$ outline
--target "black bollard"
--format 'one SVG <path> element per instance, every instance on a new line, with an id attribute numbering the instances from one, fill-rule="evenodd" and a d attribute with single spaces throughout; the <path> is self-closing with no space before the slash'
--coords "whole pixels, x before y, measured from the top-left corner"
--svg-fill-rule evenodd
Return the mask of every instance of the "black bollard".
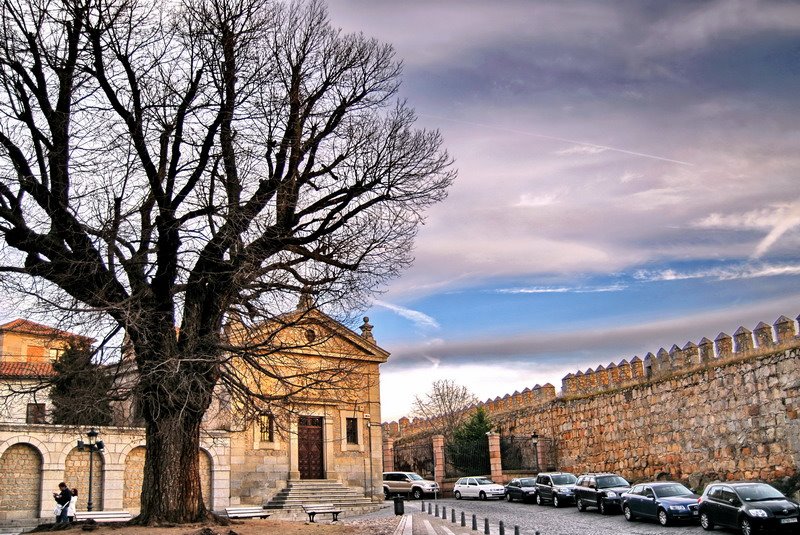
<path id="1" fill-rule="evenodd" d="M 435 506 L 435 515 L 438 519 L 439 513 L 439 506 L 438 502 Z"/>
<path id="2" fill-rule="evenodd" d="M 466 525 L 465 513 L 462 510 L 460 520 L 460 523 L 461 527 L 465 527 Z"/>
<path id="3" fill-rule="evenodd" d="M 456 523 L 456 517 L 454 508 L 451 508 L 451 523 Z"/>
<path id="4" fill-rule="evenodd" d="M 484 527 L 484 535 L 490 535 L 489 522 L 488 518 L 485 518 Z"/>
<path id="5" fill-rule="evenodd" d="M 473 514 L 472 517 L 472 529 L 473 531 L 477 531 L 478 530 L 477 523 L 477 518 L 475 514 Z"/>
<path id="6" fill-rule="evenodd" d="M 421 511 L 424 512 L 425 512 L 425 504 L 424 499 L 421 503 Z"/>
<path id="7" fill-rule="evenodd" d="M 432 512 L 432 507 L 430 503 L 428 503 L 428 509 L 427 513 L 430 515 Z"/>
<path id="8" fill-rule="evenodd" d="M 504 522 L 503 521 L 499 521 L 499 535 L 505 535 L 504 524 Z"/>
<path id="9" fill-rule="evenodd" d="M 514 535 L 520 535 L 520 527 L 515 525 L 514 530 Z"/>
<path id="10" fill-rule="evenodd" d="M 442 509 L 442 519 L 447 519 L 446 508 L 443 504 Z"/>

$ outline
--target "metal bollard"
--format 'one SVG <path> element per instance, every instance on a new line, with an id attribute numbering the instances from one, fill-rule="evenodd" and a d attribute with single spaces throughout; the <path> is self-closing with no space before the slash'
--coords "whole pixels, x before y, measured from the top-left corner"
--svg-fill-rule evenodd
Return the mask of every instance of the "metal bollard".
<path id="1" fill-rule="evenodd" d="M 505 535 L 504 524 L 504 522 L 503 521 L 499 521 L 499 535 Z"/>
<path id="2" fill-rule="evenodd" d="M 477 531 L 478 527 L 477 526 L 477 518 L 475 514 L 473 514 L 472 517 L 472 529 L 473 531 Z"/>
<path id="3" fill-rule="evenodd" d="M 427 513 L 430 515 L 432 512 L 432 507 L 430 503 L 428 503 L 428 508 Z"/>
<path id="4" fill-rule="evenodd" d="M 488 518 L 485 518 L 484 527 L 484 535 L 490 535 L 489 521 Z"/>
<path id="5" fill-rule="evenodd" d="M 438 519 L 439 513 L 439 506 L 438 502 L 435 506 L 435 515 Z"/>
<path id="6" fill-rule="evenodd" d="M 446 508 L 443 504 L 442 509 L 442 519 L 446 520 L 447 519 Z"/>
<path id="7" fill-rule="evenodd" d="M 460 523 L 461 527 L 465 527 L 466 525 L 465 513 L 463 511 L 461 512 Z"/>
<path id="8" fill-rule="evenodd" d="M 421 511 L 424 512 L 425 512 L 425 504 L 424 499 L 421 503 Z"/>
<path id="9" fill-rule="evenodd" d="M 454 508 L 451 508 L 451 523 L 456 523 L 456 517 Z"/>
<path id="10" fill-rule="evenodd" d="M 519 526 L 514 525 L 514 535 L 520 535 L 520 530 Z"/>

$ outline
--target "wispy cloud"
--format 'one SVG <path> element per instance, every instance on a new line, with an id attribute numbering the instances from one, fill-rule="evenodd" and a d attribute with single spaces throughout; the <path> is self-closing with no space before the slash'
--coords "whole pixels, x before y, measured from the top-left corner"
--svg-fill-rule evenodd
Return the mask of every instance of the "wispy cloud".
<path id="1" fill-rule="evenodd" d="M 781 265 L 759 264 L 696 270 L 697 271 L 682 271 L 673 269 L 655 270 L 640 270 L 634 273 L 634 278 L 640 281 L 647 282 L 672 281 L 705 278 L 719 280 L 727 280 L 750 279 L 764 277 L 794 275 L 800 275 L 800 265 L 785 264 Z"/>
<path id="2" fill-rule="evenodd" d="M 549 206 L 558 203 L 558 195 L 554 193 L 551 193 L 539 195 L 533 195 L 526 193 L 522 193 L 518 202 L 513 206 L 520 207 L 538 207 Z"/>
<path id="3" fill-rule="evenodd" d="M 376 301 L 373 305 L 392 311 L 400 316 L 413 322 L 417 327 L 431 329 L 439 329 L 440 327 L 439 323 L 432 317 L 422 312 L 383 301 Z"/>
<path id="4" fill-rule="evenodd" d="M 557 286 L 553 287 L 543 286 L 530 287 L 508 288 L 493 290 L 494 293 L 507 294 L 536 294 L 559 293 L 593 293 L 614 292 L 624 290 L 627 286 L 623 284 L 612 284 L 614 285 L 590 287 L 575 287 Z"/>
<path id="5" fill-rule="evenodd" d="M 556 151 L 556 155 L 578 155 L 582 154 L 589 155 L 600 154 L 609 150 L 608 148 L 599 146 L 589 145 L 578 145 L 580 146 L 575 146 Z"/>

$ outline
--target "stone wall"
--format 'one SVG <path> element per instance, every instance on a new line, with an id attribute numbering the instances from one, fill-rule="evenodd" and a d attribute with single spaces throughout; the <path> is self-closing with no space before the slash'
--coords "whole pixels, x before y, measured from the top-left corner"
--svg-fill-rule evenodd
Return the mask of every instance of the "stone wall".
<path id="1" fill-rule="evenodd" d="M 696 346 L 690 343 L 682 349 L 663 350 L 654 358 L 637 359 L 566 377 L 561 395 L 544 402 L 540 398 L 524 406 L 484 404 L 497 430 L 504 435 L 537 435 L 556 442 L 559 469 L 575 472 L 594 471 L 615 471 L 635 481 L 664 477 L 686 480 L 698 487 L 707 480 L 758 479 L 775 482 L 800 473 L 800 342 L 794 322 L 782 316 L 775 324 L 775 337 L 770 326 L 759 323 L 754 338 L 749 330 L 740 327 L 732 338 L 721 333 L 713 345 L 704 339 Z M 396 445 L 431 440 L 423 422 L 410 423 L 383 424 Z"/>

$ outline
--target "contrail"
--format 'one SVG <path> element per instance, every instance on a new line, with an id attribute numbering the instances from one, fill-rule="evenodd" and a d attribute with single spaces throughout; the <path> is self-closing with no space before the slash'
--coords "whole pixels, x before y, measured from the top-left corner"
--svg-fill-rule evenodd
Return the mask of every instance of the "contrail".
<path id="1" fill-rule="evenodd" d="M 510 128 L 494 126 L 490 125 L 460 120 L 439 116 L 427 114 L 418 114 L 421 116 L 467 125 L 474 126 L 539 138 L 557 141 L 577 145 L 601 149 L 636 156 L 688 166 L 694 166 L 695 164 L 688 162 L 672 159 L 655 155 L 632 151 L 613 147 L 553 136 L 535 133 L 527 132 Z"/>

